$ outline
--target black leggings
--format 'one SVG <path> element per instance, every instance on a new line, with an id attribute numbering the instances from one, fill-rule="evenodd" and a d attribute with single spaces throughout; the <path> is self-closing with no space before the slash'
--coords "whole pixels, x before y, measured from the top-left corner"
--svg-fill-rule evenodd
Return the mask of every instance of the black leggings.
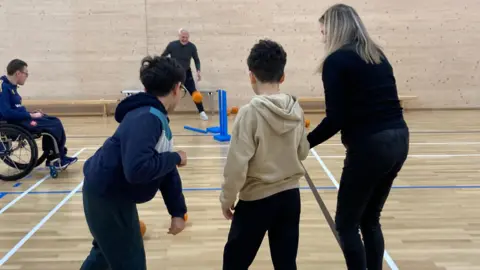
<path id="1" fill-rule="evenodd" d="M 346 145 L 347 151 L 338 195 L 335 221 L 346 263 L 349 270 L 377 270 L 382 269 L 384 249 L 384 240 L 379 218 L 388 196 L 394 180 L 401 169 L 407 157 L 409 149 L 409 129 L 394 129 L 380 132 L 360 141 L 354 145 Z M 363 238 L 363 244 L 359 234 L 360 228 Z"/>
<path id="2" fill-rule="evenodd" d="M 191 69 L 189 69 L 186 71 L 186 75 L 185 84 L 184 84 L 190 95 L 192 95 L 193 92 L 197 91 Z M 203 103 L 201 102 L 199 103 L 195 103 L 195 104 L 199 113 L 204 111 Z"/>
<path id="3" fill-rule="evenodd" d="M 268 230 L 271 257 L 273 262 L 273 269 L 278 270 L 297 270 L 296 261 L 299 237 L 299 226 L 301 207 L 299 188 L 284 191 L 263 199 L 255 201 L 244 201 L 240 200 L 236 206 L 227 242 L 224 249 L 223 262 L 223 270 L 248 270 L 254 259 Z"/>

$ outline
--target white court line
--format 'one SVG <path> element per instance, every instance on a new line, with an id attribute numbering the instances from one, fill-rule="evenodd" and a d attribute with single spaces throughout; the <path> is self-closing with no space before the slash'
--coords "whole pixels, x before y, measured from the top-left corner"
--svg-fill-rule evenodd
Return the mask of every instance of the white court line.
<path id="1" fill-rule="evenodd" d="M 311 149 L 311 153 L 313 154 L 320 164 L 330 179 L 337 189 L 338 191 L 339 187 L 339 183 L 336 180 L 332 173 L 330 171 L 325 164 L 322 159 L 315 150 L 316 149 Z M 384 254 L 384 259 L 392 270 L 399 270 L 398 266 L 395 263 L 391 257 L 388 253 L 386 248 L 385 247 Z"/>
<path id="2" fill-rule="evenodd" d="M 332 173 L 331 172 L 320 157 L 317 152 L 313 149 L 311 149 L 311 152 L 318 161 L 325 172 L 337 189 L 339 189 L 339 184 L 336 180 Z"/>
<path id="3" fill-rule="evenodd" d="M 420 155 L 410 155 L 407 157 L 412 158 L 443 158 L 464 157 L 480 157 L 480 154 L 424 154 Z M 226 156 L 206 156 L 188 157 L 187 155 L 187 160 L 223 160 L 227 158 Z M 322 156 L 322 158 L 327 159 L 344 159 L 346 155 L 331 155 L 327 156 Z M 87 160 L 85 159 L 79 159 L 78 162 L 84 162 Z M 310 155 L 306 158 L 314 158 L 316 157 Z"/>
<path id="4" fill-rule="evenodd" d="M 51 177 L 50 174 L 48 174 L 43 177 L 43 178 L 39 180 L 33 185 L 18 196 L 13 200 L 11 201 L 0 210 L 0 215 L 8 209 L 25 196 L 31 191 L 41 184 L 47 179 Z M 73 157 L 77 157 L 80 154 L 86 149 L 84 148 L 83 148 L 77 152 L 73 155 Z"/>
<path id="5" fill-rule="evenodd" d="M 59 203 L 50 212 L 27 234 L 0 260 L 0 266 L 1 266 L 13 255 L 21 248 L 23 244 L 31 238 L 35 233 L 37 231 L 60 209 L 82 186 L 83 184 L 83 179 L 82 182 L 74 189 Z"/>
<path id="6" fill-rule="evenodd" d="M 480 145 L 480 142 L 411 142 L 408 144 L 413 145 Z M 231 145 L 228 144 L 202 144 L 198 145 L 174 145 L 175 148 L 227 148 Z M 84 148 L 87 150 L 96 150 L 102 145 L 92 145 Z M 325 145 L 334 146 L 343 146 L 343 144 L 339 143 L 325 143 L 327 144 L 322 144 L 322 146 L 327 146 Z M 81 148 L 68 148 L 74 150 L 79 149 Z"/>

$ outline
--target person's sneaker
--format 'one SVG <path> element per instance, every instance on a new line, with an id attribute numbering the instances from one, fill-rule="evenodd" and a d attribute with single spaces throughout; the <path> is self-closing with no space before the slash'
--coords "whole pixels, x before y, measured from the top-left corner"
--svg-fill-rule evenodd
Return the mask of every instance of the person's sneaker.
<path id="1" fill-rule="evenodd" d="M 66 157 L 66 156 L 61 160 L 61 164 L 55 163 L 54 166 L 59 170 L 64 170 L 69 166 L 77 162 L 78 160 L 78 158 L 76 157 Z M 46 166 L 49 167 L 50 167 L 51 163 L 50 162 L 52 161 L 48 160 L 46 163 Z"/>
<path id="2" fill-rule="evenodd" d="M 62 160 L 62 169 L 66 169 L 69 166 L 77 162 L 78 160 L 78 158 L 76 157 L 69 157 L 65 156 Z"/>
<path id="3" fill-rule="evenodd" d="M 204 112 L 206 111 L 202 111 L 200 114 L 200 118 L 205 121 L 209 120 L 208 119 L 208 117 L 206 113 Z"/>

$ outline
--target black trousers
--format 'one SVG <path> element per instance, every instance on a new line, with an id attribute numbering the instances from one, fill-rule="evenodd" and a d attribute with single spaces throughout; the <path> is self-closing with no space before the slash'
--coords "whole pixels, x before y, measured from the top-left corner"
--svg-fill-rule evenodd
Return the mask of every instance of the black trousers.
<path id="1" fill-rule="evenodd" d="M 120 199 L 109 199 L 100 197 L 94 194 L 90 194 L 89 190 L 83 188 L 83 199 L 84 211 L 87 223 L 91 233 L 94 238 L 91 251 L 81 266 L 80 270 L 146 270 L 146 259 L 142 236 L 140 230 L 138 214 L 136 204 L 132 202 Z"/>
<path id="2" fill-rule="evenodd" d="M 291 189 L 257 201 L 244 201 L 240 200 L 236 206 L 227 242 L 224 249 L 223 264 L 223 270 L 247 270 L 252 263 L 262 242 L 267 231 L 269 240 L 271 256 L 275 270 L 293 270 L 297 269 L 296 262 L 299 238 L 299 226 L 301 206 L 299 189 Z"/>
<path id="3" fill-rule="evenodd" d="M 346 263 L 349 270 L 378 270 L 382 268 L 384 249 L 384 239 L 379 220 L 382 210 L 387 199 L 394 180 L 407 158 L 409 147 L 409 129 L 396 129 L 383 131 L 349 145 L 345 145 L 347 149 L 338 195 L 335 221 Z M 363 237 L 363 244 L 359 232 L 359 228 Z"/>
<path id="4" fill-rule="evenodd" d="M 24 128 L 33 133 L 37 133 L 44 132 L 51 134 L 55 139 L 57 143 L 60 157 L 63 158 L 66 154 L 65 146 L 66 142 L 66 136 L 64 128 L 62 123 L 57 117 L 45 115 L 43 117 L 35 119 L 21 121 L 17 123 Z M 42 136 L 42 150 L 47 151 L 54 150 L 52 138 L 48 136 Z M 32 120 L 36 122 L 36 125 L 31 125 Z"/>
<path id="5" fill-rule="evenodd" d="M 193 92 L 197 91 L 194 79 L 192 74 L 192 70 L 190 69 L 189 68 L 186 72 L 186 75 L 185 84 L 184 84 L 190 95 L 192 95 Z M 203 103 L 201 102 L 199 103 L 195 103 L 195 104 L 199 113 L 204 111 Z"/>

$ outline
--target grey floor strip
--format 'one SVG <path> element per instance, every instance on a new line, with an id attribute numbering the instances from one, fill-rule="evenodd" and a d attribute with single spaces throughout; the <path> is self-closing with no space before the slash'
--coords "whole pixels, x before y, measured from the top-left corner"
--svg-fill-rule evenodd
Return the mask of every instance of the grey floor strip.
<path id="1" fill-rule="evenodd" d="M 340 246 L 340 241 L 337 232 L 335 228 L 335 223 L 326 206 L 307 171 L 304 166 L 305 172 L 305 178 L 322 212 L 328 224 L 338 243 Z"/>

